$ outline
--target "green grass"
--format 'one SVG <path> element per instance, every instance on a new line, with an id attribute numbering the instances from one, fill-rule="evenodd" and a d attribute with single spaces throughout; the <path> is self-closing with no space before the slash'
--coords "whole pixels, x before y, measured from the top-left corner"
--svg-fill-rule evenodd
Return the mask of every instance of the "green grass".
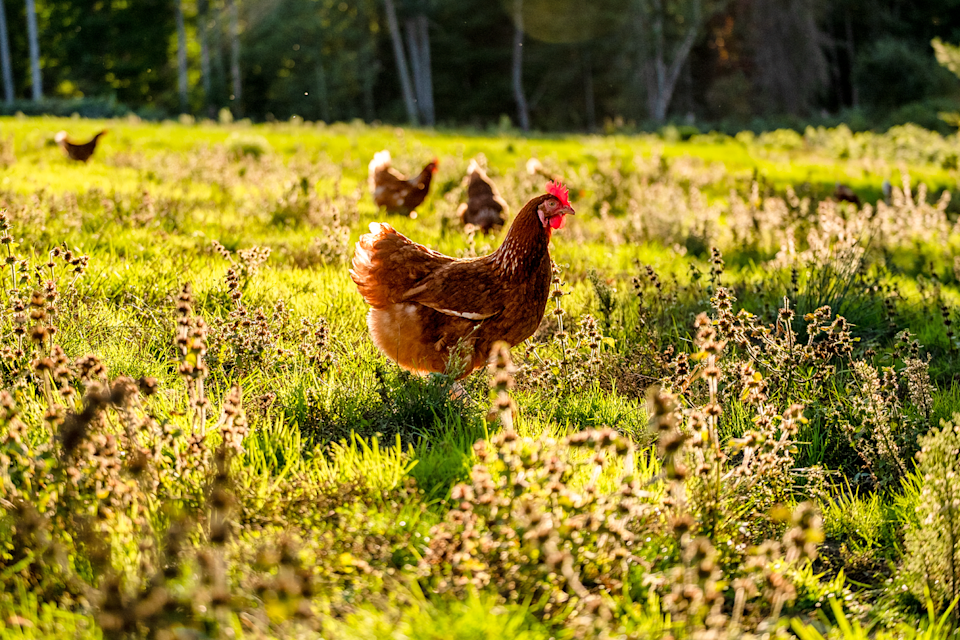
<path id="1" fill-rule="evenodd" d="M 163 588 L 187 601 L 210 602 L 219 581 L 204 573 L 215 555 L 233 598 L 220 614 L 181 605 L 167 617 L 199 637 L 315 635 L 348 638 L 548 638 L 609 632 L 637 638 L 668 632 L 686 638 L 703 616 L 673 608 L 670 587 L 681 576 L 696 537 L 675 526 L 687 515 L 716 548 L 725 615 L 731 615 L 739 579 L 779 570 L 777 561 L 749 565 L 750 548 L 785 534 L 779 506 L 818 502 L 826 538 L 821 560 L 801 566 L 794 609 L 767 592 L 741 612 L 744 629 L 775 623 L 766 616 L 798 616 L 795 633 L 815 639 L 813 592 L 839 592 L 845 574 L 859 604 L 832 613 L 841 637 L 861 637 L 843 616 L 895 625 L 929 618 L 930 637 L 947 637 L 938 616 L 879 592 L 903 560 L 902 532 L 923 485 L 911 467 L 918 435 L 960 410 L 958 351 L 939 307 L 957 322 L 960 235 L 953 231 L 955 204 L 939 214 L 932 203 L 943 189 L 957 190 L 958 173 L 937 162 L 931 146 L 952 144 L 917 132 L 852 138 L 841 130 L 797 135 L 699 136 L 679 143 L 652 136 L 566 136 L 523 138 L 352 125 L 168 123 L 0 117 L 1 139 L 11 139 L 16 161 L 0 168 L 0 205 L 12 222 L 10 252 L 32 264 L 22 295 L 52 278 L 58 285 L 55 340 L 70 361 L 92 352 L 105 364 L 108 379 L 155 377 L 157 394 L 124 412 L 110 408 L 102 429 L 121 444 L 116 480 L 136 484 L 151 525 L 139 523 L 135 504 L 95 521 L 57 511 L 71 491 L 58 489 L 36 511 L 71 532 L 59 538 L 67 567 L 85 567 L 83 589 L 58 572 L 35 569 L 19 552 L 57 555 L 38 536 L 24 543 L 12 501 L 33 472 L 45 477 L 31 497 L 60 486 L 61 440 L 51 439 L 43 418 L 50 405 L 40 376 L 14 374 L 14 357 L 5 353 L 0 371 L 19 408 L 32 447 L 22 458 L 5 443 L 0 562 L 2 637 L 117 637 L 102 614 L 109 580 L 123 572 L 123 598 L 135 598 L 166 555 L 167 528 L 189 520 L 188 559 Z M 542 190 L 547 177 L 526 173 L 531 156 L 569 185 L 577 215 L 551 242 L 551 256 L 562 267 L 564 324 L 575 347 L 563 358 L 554 317 L 548 315 L 535 337 L 513 349 L 517 432 L 543 446 L 492 472 L 497 495 L 517 508 L 477 529 L 513 559 L 512 532 L 530 527 L 519 504 L 547 504 L 595 602 L 553 591 L 574 583 L 562 569 L 547 570 L 549 551 L 524 550 L 512 574 L 477 548 L 450 566 L 430 565 L 431 543 L 458 516 L 460 483 L 477 483 L 500 451 L 478 454 L 475 442 L 502 442 L 485 371 L 465 380 L 466 398 L 451 399 L 449 378 L 408 376 L 377 352 L 366 331 L 366 308 L 347 272 L 353 245 L 371 222 L 384 219 L 367 192 L 367 161 L 386 147 L 400 170 L 412 174 L 434 155 L 441 158 L 433 189 L 415 220 L 391 218 L 390 223 L 416 241 L 456 257 L 491 251 L 502 237 L 465 237 L 455 216 L 466 165 L 480 153 L 513 212 Z M 206 321 L 208 419 L 197 425 L 176 345 L 176 297 L 189 282 L 194 313 Z M 933 195 L 920 207 L 891 203 L 889 215 L 847 208 L 817 216 L 817 207 L 841 181 L 875 203 L 884 178 L 899 187 L 904 158 L 927 158 L 909 166 L 914 186 L 922 180 Z M 237 384 L 250 429 L 223 480 L 212 457 L 203 474 L 186 470 L 189 435 L 207 432 L 207 456 L 220 444 L 224 403 Z M 757 320 L 723 339 L 720 387 L 711 399 L 694 318 L 704 311 L 726 332 L 715 298 L 722 286 Z M 906 473 L 869 455 L 883 417 L 851 376 L 855 361 L 894 369 L 898 386 L 882 394 Z M 648 388 L 659 384 L 678 392 L 689 460 L 680 480 L 649 422 Z M 130 414 L 171 434 L 152 459 L 163 479 L 150 489 L 125 471 L 133 454 L 123 436 Z M 735 466 L 757 470 L 741 444 L 758 433 L 772 443 L 791 404 L 804 404 L 806 420 L 756 477 L 736 479 Z M 613 561 L 598 550 L 616 536 L 577 532 L 606 508 L 629 514 L 638 536 Z M 850 351 L 830 350 L 843 331 L 833 328 L 811 341 L 812 356 L 799 362 L 808 338 L 805 316 L 827 303 L 852 322 Z M 931 385 L 929 408 L 914 392 L 894 336 L 905 329 L 915 336 Z M 52 142 L 59 129 L 81 139 L 103 127 L 110 130 L 90 164 L 69 163 Z M 4 267 L 0 348 L 18 347 L 9 267 Z M 52 276 L 45 265 L 54 246 L 89 256 L 87 269 L 77 280 L 59 257 Z M 613 449 L 578 448 L 577 433 L 608 428 L 624 438 Z M 316 581 L 311 597 L 287 597 L 283 580 L 297 570 Z M 559 486 L 525 481 L 558 460 L 572 467 Z M 594 354 L 575 328 L 589 313 L 606 336 Z M 721 411 L 705 446 L 694 426 L 715 400 Z M 766 386 L 759 404 L 745 395 L 748 364 Z M 81 532 L 96 526 L 109 548 L 105 563 Z M 58 402 L 62 414 L 79 411 L 79 397 L 94 384 L 72 380 L 78 397 Z M 76 497 L 94 515 L 113 488 Z M 220 517 L 232 521 L 229 545 L 211 543 Z M 271 252 L 263 264 L 248 266 L 240 252 L 257 246 Z M 776 320 L 786 295 L 795 313 L 789 334 Z M 298 560 L 258 561 L 295 544 Z M 223 485 L 236 497 L 227 507 L 210 507 Z M 725 267 L 711 275 L 712 247 L 722 250 Z M 857 269 L 843 257 L 850 246 L 864 249 Z M 443 583 L 445 571 L 463 571 L 464 584 Z M 229 329 L 240 313 L 252 323 L 240 331 Z M 226 276 L 230 268 L 243 271 L 234 289 Z M 896 615 L 880 615 L 890 598 L 897 602 Z M 643 497 L 637 506 L 620 502 L 632 492 Z M 16 428 L 3 413 L 4 435 Z M 310 616 L 293 615 L 303 600 Z"/>

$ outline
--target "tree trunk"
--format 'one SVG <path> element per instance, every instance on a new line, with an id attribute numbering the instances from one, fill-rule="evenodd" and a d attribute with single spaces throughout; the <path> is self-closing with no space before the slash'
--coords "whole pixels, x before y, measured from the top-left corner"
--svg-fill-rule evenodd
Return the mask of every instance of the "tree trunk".
<path id="1" fill-rule="evenodd" d="M 825 49 L 825 54 L 827 61 L 831 84 L 830 89 L 830 95 L 837 95 L 837 104 L 838 108 L 847 104 L 846 87 L 842 79 L 841 72 L 842 57 L 840 55 L 840 50 L 841 44 L 834 38 L 830 47 Z"/>
<path id="2" fill-rule="evenodd" d="M 230 15 L 231 62 L 232 94 L 230 97 L 234 104 L 234 112 L 238 115 L 242 115 L 242 88 L 240 72 L 240 47 L 239 24 L 239 10 L 238 6 L 239 0 L 228 0 Z"/>
<path id="3" fill-rule="evenodd" d="M 39 101 L 43 98 L 41 73 L 40 64 L 40 59 L 36 13 L 34 0 L 26 0 L 26 11 L 31 69 L 32 91 L 32 97 L 34 101 Z"/>
<path id="4" fill-rule="evenodd" d="M 430 66 L 430 59 L 428 25 L 427 16 L 420 15 L 406 20 L 405 25 L 410 64 L 414 81 L 414 87 L 418 112 L 421 121 L 428 126 L 433 126 L 434 121 L 432 82 Z"/>
<path id="5" fill-rule="evenodd" d="M 584 82 L 586 122 L 588 131 L 592 131 L 596 130 L 596 113 L 594 89 L 590 51 L 586 50 L 581 50 L 581 54 L 584 73 Z"/>
<path id="6" fill-rule="evenodd" d="M 376 57 L 376 42 L 372 33 L 368 33 L 368 38 L 362 46 L 359 59 L 361 65 L 360 74 L 362 79 L 364 119 L 368 122 L 372 122 L 376 117 L 374 98 L 374 83 L 381 65 L 380 61 Z"/>
<path id="7" fill-rule="evenodd" d="M 418 118 L 421 122 L 425 122 L 423 106 L 423 75 L 421 67 L 422 59 L 419 52 L 419 40 L 417 30 L 413 18 L 409 18 L 405 23 L 407 50 L 409 57 L 409 66 L 412 77 L 415 106 L 417 111 Z"/>
<path id="8" fill-rule="evenodd" d="M 211 82 L 211 69 L 208 37 L 209 25 L 209 0 L 198 0 L 197 5 L 198 20 L 197 35 L 199 42 L 200 50 L 201 77 L 203 92 L 203 105 L 205 109 L 210 104 L 212 87 Z"/>
<path id="9" fill-rule="evenodd" d="M 420 15 L 417 20 L 418 24 L 420 65 L 421 66 L 423 91 L 421 97 L 425 115 L 425 120 L 427 125 L 432 126 L 435 124 L 435 114 L 432 81 L 431 60 L 428 25 L 428 20 L 426 15 Z"/>
<path id="10" fill-rule="evenodd" d="M 388 24 L 394 51 L 404 102 L 409 120 L 412 125 L 418 125 L 417 110 L 408 70 L 395 8 L 392 0 L 384 0 Z"/>
<path id="11" fill-rule="evenodd" d="M 656 122 L 664 122 L 680 72 L 687 59 L 701 27 L 700 2 L 694 2 L 694 15 L 669 64 L 667 61 L 665 40 L 663 30 L 663 20 L 664 10 L 662 0 L 656 0 L 652 23 L 654 47 L 653 71 L 648 86 L 648 98 L 651 115 Z"/>
<path id="12" fill-rule="evenodd" d="M 859 99 L 857 86 L 853 79 L 853 71 L 855 56 L 854 40 L 851 16 L 849 10 L 845 14 L 846 45 L 849 68 L 851 106 L 855 108 L 859 106 Z"/>
<path id="13" fill-rule="evenodd" d="M 180 109 L 181 113 L 186 113 L 188 109 L 188 87 L 187 64 L 186 38 L 185 23 L 183 8 L 183 0 L 176 0 L 176 20 L 178 45 L 177 54 L 178 80 L 178 91 L 180 103 Z"/>
<path id="14" fill-rule="evenodd" d="M 648 106 L 650 115 L 658 122 L 662 119 L 658 116 L 662 91 L 661 84 L 661 78 L 664 40 L 663 29 L 662 0 L 654 0 L 651 24 L 653 47 L 653 57 L 648 63 L 647 77 L 648 85 Z"/>
<path id="15" fill-rule="evenodd" d="M 523 0 L 514 0 L 514 15 L 515 29 L 513 46 L 512 77 L 513 90 L 517 108 L 518 122 L 521 129 L 526 133 L 530 128 L 529 110 L 523 88 L 522 77 L 523 16 L 522 12 Z"/>
<path id="16" fill-rule="evenodd" d="M 325 71 L 322 58 L 322 50 L 318 55 L 317 67 L 316 71 L 318 87 L 318 97 L 321 119 L 326 123 L 332 122 L 330 104 Z"/>
<path id="17" fill-rule="evenodd" d="M 223 33 L 222 6 L 219 2 L 211 6 L 212 12 L 211 47 L 213 56 L 212 63 L 213 70 L 211 79 L 212 91 L 214 96 L 215 108 L 223 107 L 223 99 L 226 92 L 226 72 L 223 51 Z"/>
<path id="18" fill-rule="evenodd" d="M 2 70 L 2 77 L 4 89 L 4 96 L 6 104 L 12 104 L 14 97 L 14 89 L 10 50 L 7 27 L 4 0 L 0 0 L 0 70 Z"/>

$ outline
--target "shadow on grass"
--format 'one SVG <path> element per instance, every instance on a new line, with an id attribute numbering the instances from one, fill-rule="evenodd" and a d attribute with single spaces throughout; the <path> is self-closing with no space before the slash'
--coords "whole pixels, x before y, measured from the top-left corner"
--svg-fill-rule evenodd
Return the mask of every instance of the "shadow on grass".
<path id="1" fill-rule="evenodd" d="M 534 393 L 528 392 L 518 396 L 518 403 L 523 407 L 528 420 L 546 425 L 554 425 L 559 433 L 572 433 L 588 429 L 613 428 L 641 446 L 652 444 L 654 437 L 648 427 L 648 418 L 644 406 L 639 402 L 616 391 L 604 391 L 597 385 L 572 392 L 553 394 Z"/>
<path id="2" fill-rule="evenodd" d="M 322 384 L 307 380 L 295 389 L 287 403 L 287 412 L 299 426 L 307 447 L 324 450 L 340 442 L 377 440 L 387 443 L 397 442 L 414 462 L 410 474 L 429 498 L 445 498 L 452 485 L 468 477 L 473 458 L 473 443 L 487 435 L 483 417 L 484 407 L 468 397 L 450 397 L 454 382 L 449 376 L 437 374 L 421 377 L 396 368 L 377 366 L 373 388 L 346 385 L 336 380 L 328 380 Z"/>

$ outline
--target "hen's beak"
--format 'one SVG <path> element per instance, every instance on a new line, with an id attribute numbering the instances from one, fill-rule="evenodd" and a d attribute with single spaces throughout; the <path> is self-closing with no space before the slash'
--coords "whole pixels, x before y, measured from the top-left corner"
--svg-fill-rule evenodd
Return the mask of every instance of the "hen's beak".
<path id="1" fill-rule="evenodd" d="M 575 212 L 570 206 L 564 206 L 554 211 L 545 221 L 545 225 L 553 229 L 563 229 L 565 221 L 565 216 L 569 214 L 575 214 Z"/>
<path id="2" fill-rule="evenodd" d="M 575 215 L 575 211 L 571 207 L 567 206 L 562 206 L 559 208 L 552 212 L 547 218 L 549 220 L 554 218 L 561 217 L 568 215 Z"/>

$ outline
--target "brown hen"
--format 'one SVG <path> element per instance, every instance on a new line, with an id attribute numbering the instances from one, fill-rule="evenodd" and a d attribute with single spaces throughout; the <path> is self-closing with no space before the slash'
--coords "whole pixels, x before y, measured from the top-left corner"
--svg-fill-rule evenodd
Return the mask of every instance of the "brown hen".
<path id="1" fill-rule="evenodd" d="M 380 207 L 385 208 L 387 212 L 416 217 L 415 210 L 427 196 L 432 178 L 437 169 L 438 159 L 434 158 L 417 176 L 408 179 L 391 167 L 391 157 L 389 151 L 384 150 L 375 154 L 368 166 L 369 184 L 375 203 Z"/>
<path id="2" fill-rule="evenodd" d="M 462 224 L 478 228 L 485 234 L 497 230 L 503 226 L 506 220 L 507 210 L 507 204 L 500 196 L 494 184 L 475 160 L 471 160 L 467 173 L 467 202 L 460 205 L 457 212 Z"/>
<path id="3" fill-rule="evenodd" d="M 77 161 L 87 162 L 94 152 L 97 146 L 99 138 L 107 133 L 107 130 L 103 130 L 95 135 L 90 141 L 80 144 L 69 141 L 67 131 L 61 131 L 56 134 L 55 140 L 69 159 Z"/>
<path id="4" fill-rule="evenodd" d="M 422 373 L 447 371 L 452 351 L 456 350 L 459 363 L 450 370 L 461 379 L 485 364 L 492 345 L 500 339 L 513 346 L 532 336 L 541 322 L 550 292 L 552 268 L 548 249 L 552 231 L 563 227 L 565 215 L 575 213 L 568 202 L 567 189 L 551 182 L 545 194 L 534 198 L 518 213 L 501 246 L 489 256 L 467 259 L 454 259 L 415 243 L 384 223 L 371 223 L 371 233 L 360 236 L 350 273 L 361 294 L 369 305 L 368 324 L 373 341 L 384 354 L 405 369 Z"/>
<path id="5" fill-rule="evenodd" d="M 861 200 L 853 189 L 849 186 L 838 182 L 836 185 L 833 197 L 837 202 L 849 202 L 858 207 L 861 205 Z"/>

